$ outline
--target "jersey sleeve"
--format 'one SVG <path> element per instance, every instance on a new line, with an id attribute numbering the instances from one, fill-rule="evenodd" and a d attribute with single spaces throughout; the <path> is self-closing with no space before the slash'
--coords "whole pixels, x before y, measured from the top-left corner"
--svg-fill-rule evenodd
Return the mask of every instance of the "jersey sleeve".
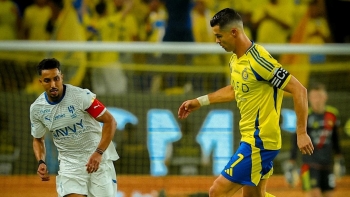
<path id="1" fill-rule="evenodd" d="M 83 110 L 87 110 L 89 108 L 96 98 L 96 95 L 93 93 L 88 89 L 83 89 L 82 96 L 82 100 Z"/>
<path id="2" fill-rule="evenodd" d="M 43 137 L 48 130 L 45 126 L 40 120 L 37 116 L 37 113 L 35 107 L 31 106 L 30 111 L 30 115 L 31 131 L 31 135 L 35 138 L 39 138 Z"/>
<path id="3" fill-rule="evenodd" d="M 257 79 L 262 80 L 268 81 L 274 86 L 278 88 L 282 89 L 286 86 L 289 81 L 291 77 L 290 73 L 281 66 L 266 50 L 260 49 L 253 49 L 251 53 L 253 58 L 250 64 Z"/>
<path id="4" fill-rule="evenodd" d="M 83 109 L 89 113 L 92 117 L 96 118 L 104 114 L 106 110 L 105 106 L 99 101 L 97 100 L 96 95 L 89 90 L 88 89 L 84 89 L 85 93 L 83 97 Z"/>

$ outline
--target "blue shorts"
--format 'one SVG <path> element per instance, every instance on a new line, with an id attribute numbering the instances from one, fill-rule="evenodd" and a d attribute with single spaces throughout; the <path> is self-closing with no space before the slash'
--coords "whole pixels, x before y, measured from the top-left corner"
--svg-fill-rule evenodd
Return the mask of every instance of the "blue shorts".
<path id="1" fill-rule="evenodd" d="M 257 186 L 261 179 L 266 179 L 270 177 L 273 173 L 273 161 L 279 152 L 279 150 L 267 150 L 261 149 L 244 142 L 241 142 L 239 147 L 235 153 L 227 164 L 224 169 L 221 173 L 224 177 L 232 182 L 242 184 L 242 185 Z"/>

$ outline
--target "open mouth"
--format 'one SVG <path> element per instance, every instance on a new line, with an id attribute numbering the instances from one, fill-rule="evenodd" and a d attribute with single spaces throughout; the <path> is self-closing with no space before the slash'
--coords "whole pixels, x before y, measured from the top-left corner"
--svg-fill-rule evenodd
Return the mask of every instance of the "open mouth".
<path id="1" fill-rule="evenodd" d="M 58 94 L 58 89 L 51 89 L 50 92 L 53 96 L 54 95 Z"/>

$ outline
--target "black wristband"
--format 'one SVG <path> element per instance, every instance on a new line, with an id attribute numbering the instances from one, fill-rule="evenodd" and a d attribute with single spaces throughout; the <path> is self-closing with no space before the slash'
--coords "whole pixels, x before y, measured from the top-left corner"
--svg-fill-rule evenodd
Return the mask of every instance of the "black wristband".
<path id="1" fill-rule="evenodd" d="M 98 148 L 94 151 L 100 154 L 101 155 L 103 155 L 104 151 L 102 149 Z"/>
<path id="2" fill-rule="evenodd" d="M 46 165 L 45 161 L 41 160 L 38 161 L 38 166 L 40 166 L 40 164 L 45 164 Z"/>

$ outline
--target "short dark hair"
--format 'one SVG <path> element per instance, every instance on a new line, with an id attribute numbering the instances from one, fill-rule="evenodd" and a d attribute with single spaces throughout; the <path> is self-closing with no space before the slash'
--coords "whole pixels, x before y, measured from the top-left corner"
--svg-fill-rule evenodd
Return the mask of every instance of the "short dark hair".
<path id="1" fill-rule="evenodd" d="M 60 72 L 61 71 L 60 67 L 60 63 L 57 59 L 53 58 L 47 58 L 45 59 L 44 59 L 38 64 L 37 69 L 39 75 L 43 74 L 42 73 L 42 70 L 46 70 L 53 69 L 57 68 Z"/>
<path id="2" fill-rule="evenodd" d="M 322 90 L 327 91 L 325 84 L 324 84 L 320 82 L 312 82 L 309 86 L 308 91 L 315 90 Z"/>
<path id="3" fill-rule="evenodd" d="M 240 15 L 234 9 L 230 8 L 227 8 L 223 9 L 214 15 L 210 21 L 211 28 L 217 25 L 221 28 L 224 27 L 233 21 L 242 21 L 242 19 Z"/>

